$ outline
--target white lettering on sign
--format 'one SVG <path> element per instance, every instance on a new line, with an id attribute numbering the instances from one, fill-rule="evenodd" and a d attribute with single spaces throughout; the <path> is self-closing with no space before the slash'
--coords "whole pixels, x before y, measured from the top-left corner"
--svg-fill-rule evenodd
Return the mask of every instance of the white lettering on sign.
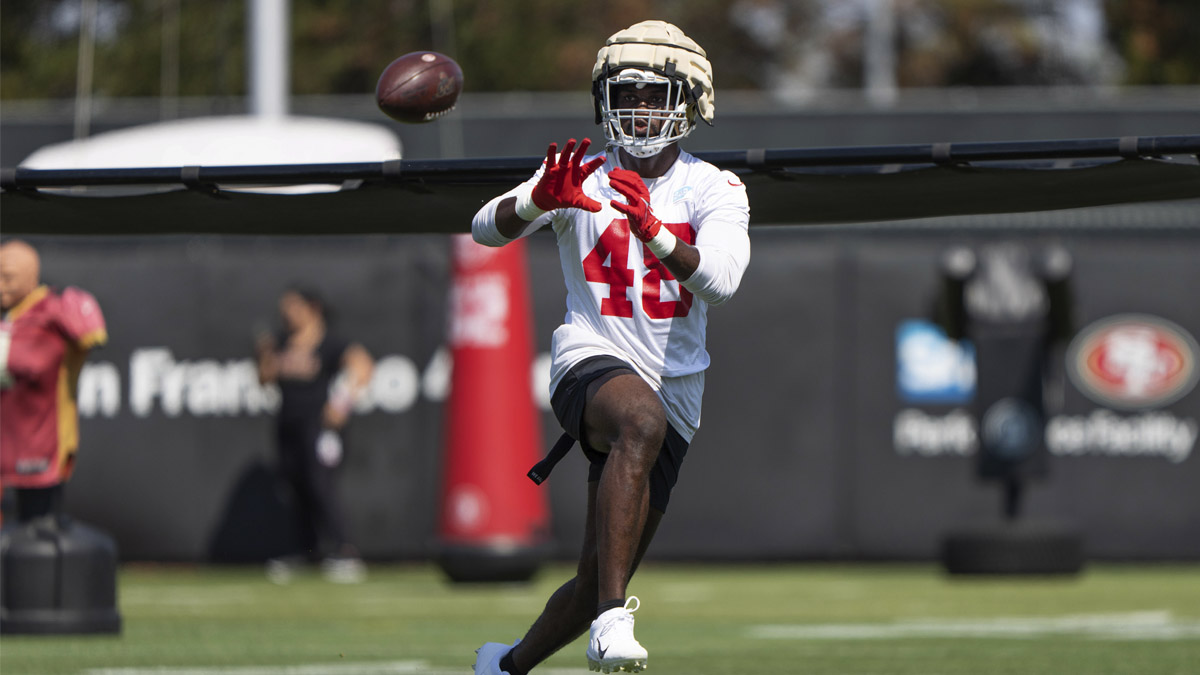
<path id="1" fill-rule="evenodd" d="M 1109 409 L 1097 409 L 1087 415 L 1057 415 L 1048 420 L 1044 434 L 1047 449 L 1054 456 L 1068 458 L 1091 456 L 1116 458 L 1155 457 L 1178 463 L 1187 460 L 1194 450 L 1200 433 L 1200 426 L 1194 418 L 1180 418 L 1167 411 L 1154 411 L 1133 415 L 1121 415 Z M 973 416 L 966 410 L 956 409 L 945 415 L 932 414 L 916 409 L 903 409 L 895 416 L 893 426 L 893 446 L 899 456 L 929 457 L 974 455 L 978 448 L 978 430 Z"/>
<path id="2" fill-rule="evenodd" d="M 1198 433 L 1197 421 L 1191 418 L 1181 419 L 1167 412 L 1148 412 L 1131 416 L 1120 416 L 1109 410 L 1099 409 L 1086 416 L 1056 416 L 1049 421 L 1046 431 L 1047 446 L 1053 455 L 1067 457 L 1088 455 L 1132 457 L 1140 456 L 1161 457 L 1178 464 L 1187 459 L 1193 451 Z"/>
<path id="3" fill-rule="evenodd" d="M 233 360 L 222 362 L 210 359 L 195 361 L 177 361 L 169 348 L 156 347 L 135 350 L 130 359 L 130 404 L 132 412 L 139 417 L 149 416 L 156 407 L 169 417 L 176 417 L 185 413 L 195 416 L 257 414 L 277 410 L 280 396 L 276 387 L 264 387 L 259 384 L 256 367 L 252 359 Z"/>
<path id="4" fill-rule="evenodd" d="M 411 408 L 418 398 L 420 379 L 416 365 L 412 360 L 404 356 L 391 355 L 377 360 L 370 385 L 356 407 L 357 413 L 369 412 L 374 408 L 391 413 L 398 413 L 406 411 Z"/>
<path id="5" fill-rule="evenodd" d="M 427 399 L 434 402 L 443 402 L 447 397 L 449 393 L 453 360 L 448 349 L 443 346 L 436 350 L 426 367 L 422 375 L 421 384 L 422 392 Z"/>
<path id="6" fill-rule="evenodd" d="M 893 426 L 893 441 L 896 452 L 901 455 L 915 455 L 923 457 L 952 456 L 963 457 L 973 455 L 978 447 L 978 437 L 974 417 L 962 409 L 956 409 L 943 416 L 929 414 L 918 409 L 904 409 L 896 416 Z"/>
<path id="7" fill-rule="evenodd" d="M 101 416 L 107 418 L 115 417 L 120 410 L 121 400 L 121 380 L 119 370 L 115 364 L 108 362 L 85 363 L 80 373 L 77 388 L 77 405 L 80 414 L 85 417 Z"/>
<path id="8" fill-rule="evenodd" d="M 275 385 L 259 385 L 255 362 L 250 358 L 221 361 L 212 359 L 178 360 L 168 347 L 147 347 L 133 350 L 130 358 L 128 399 L 130 411 L 137 417 L 147 417 L 159 410 L 168 417 L 195 416 L 227 416 L 273 414 L 280 405 L 280 393 Z M 453 361 L 449 350 L 444 346 L 436 349 L 423 370 L 408 356 L 394 354 L 378 357 L 371 381 L 353 408 L 358 415 L 378 411 L 391 414 L 407 413 L 422 397 L 429 402 L 442 403 L 449 396 Z M 78 412 L 82 418 L 115 418 L 122 411 L 122 375 L 118 366 L 110 361 L 87 362 L 81 371 L 77 389 Z M 533 401 L 540 410 L 549 410 L 549 353 L 540 353 L 531 362 Z"/>

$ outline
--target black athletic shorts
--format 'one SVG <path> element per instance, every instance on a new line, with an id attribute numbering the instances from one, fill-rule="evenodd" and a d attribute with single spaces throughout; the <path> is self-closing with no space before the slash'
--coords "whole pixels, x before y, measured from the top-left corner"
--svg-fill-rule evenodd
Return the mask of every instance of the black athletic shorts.
<path id="1" fill-rule="evenodd" d="M 590 463 L 588 482 L 599 480 L 608 455 L 595 450 L 588 446 L 583 436 L 583 424 L 586 401 L 607 381 L 619 375 L 636 373 L 628 363 L 611 356 L 598 356 L 585 359 L 570 369 L 552 395 L 551 403 L 554 413 L 565 431 L 578 441 Z M 679 471 L 689 446 L 689 442 L 668 423 L 666 436 L 655 465 L 651 470 L 649 503 L 651 507 L 661 512 L 665 512 L 673 488 L 677 482 Z"/>

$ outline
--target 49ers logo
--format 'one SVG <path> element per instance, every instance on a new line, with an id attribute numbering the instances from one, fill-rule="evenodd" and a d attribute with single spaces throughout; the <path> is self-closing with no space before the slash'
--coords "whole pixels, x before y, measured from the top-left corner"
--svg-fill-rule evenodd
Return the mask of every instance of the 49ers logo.
<path id="1" fill-rule="evenodd" d="M 1087 396 L 1100 404 L 1123 409 L 1138 409 L 1162 406 L 1177 400 L 1191 391 L 1200 376 L 1197 361 L 1200 350 L 1196 342 L 1186 330 L 1168 321 L 1148 315 L 1126 314 L 1110 317 L 1096 322 L 1085 329 L 1072 341 L 1067 354 L 1068 373 L 1076 386 Z"/>

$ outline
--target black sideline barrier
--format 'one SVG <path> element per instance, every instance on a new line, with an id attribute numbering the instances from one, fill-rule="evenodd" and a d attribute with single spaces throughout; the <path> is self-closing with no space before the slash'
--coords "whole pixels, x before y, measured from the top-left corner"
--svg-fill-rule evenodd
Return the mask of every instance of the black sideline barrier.
<path id="1" fill-rule="evenodd" d="M 324 165 L 48 170 L 9 168 L 0 173 L 1 201 L 7 231 L 16 234 L 397 234 L 466 232 L 474 212 L 490 197 L 530 177 L 541 159 L 536 158 L 419 160 Z M 1200 198 L 1200 136 L 1157 137 L 799 149 L 773 149 L 696 153 L 700 157 L 738 174 L 747 185 L 756 224 L 821 224 L 863 222 L 964 214 L 1025 212 L 1136 202 Z M 289 195 L 236 192 L 233 188 L 311 184 L 330 186 L 335 192 Z"/>

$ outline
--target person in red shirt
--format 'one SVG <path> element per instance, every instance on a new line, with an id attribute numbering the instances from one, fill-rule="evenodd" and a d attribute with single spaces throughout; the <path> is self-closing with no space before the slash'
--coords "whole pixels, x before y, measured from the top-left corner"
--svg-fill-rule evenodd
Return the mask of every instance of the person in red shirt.
<path id="1" fill-rule="evenodd" d="M 72 475 L 79 438 L 75 387 L 88 350 L 107 342 L 106 326 L 99 305 L 91 294 L 74 287 L 58 292 L 40 283 L 40 261 L 36 250 L 25 241 L 11 240 L 0 245 L 0 306 L 4 313 L 0 326 L 0 485 L 14 489 L 18 523 L 59 511 L 62 486 Z"/>

